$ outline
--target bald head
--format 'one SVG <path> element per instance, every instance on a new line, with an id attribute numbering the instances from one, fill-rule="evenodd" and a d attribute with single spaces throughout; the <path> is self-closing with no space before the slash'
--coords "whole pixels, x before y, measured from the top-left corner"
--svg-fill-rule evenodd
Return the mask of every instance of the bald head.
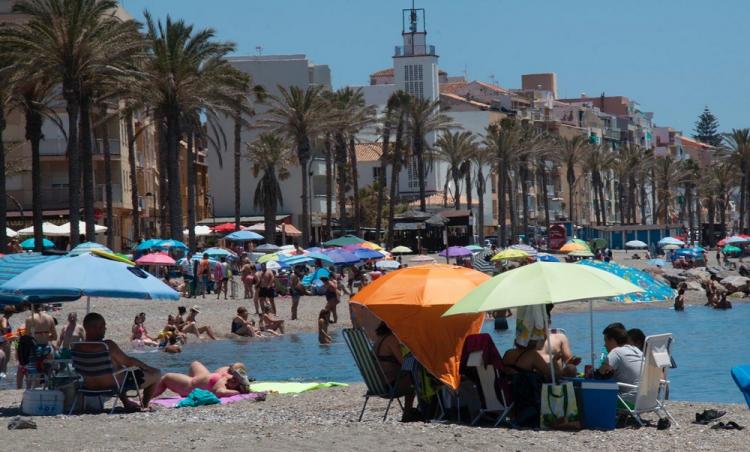
<path id="1" fill-rule="evenodd" d="M 104 319 L 100 314 L 92 312 L 86 315 L 83 321 L 83 326 L 86 333 L 86 341 L 99 341 L 103 340 L 106 330 L 106 323 Z"/>

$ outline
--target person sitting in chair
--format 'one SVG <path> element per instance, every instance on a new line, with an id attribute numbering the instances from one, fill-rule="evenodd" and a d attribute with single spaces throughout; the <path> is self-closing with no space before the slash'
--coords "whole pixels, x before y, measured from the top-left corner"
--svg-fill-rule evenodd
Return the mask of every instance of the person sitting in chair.
<path id="1" fill-rule="evenodd" d="M 616 382 L 637 386 L 639 383 L 641 367 L 644 359 L 644 355 L 636 346 L 629 344 L 629 339 L 626 329 L 618 325 L 610 325 L 603 331 L 605 348 L 608 352 L 605 363 L 597 370 L 600 375 L 612 377 Z M 627 402 L 633 403 L 637 394 L 637 389 L 632 388 L 620 387 L 621 397 Z"/>
<path id="2" fill-rule="evenodd" d="M 382 321 L 376 330 L 377 338 L 373 349 L 383 371 L 384 376 L 388 381 L 391 387 L 396 387 L 396 394 L 404 394 L 404 418 L 409 418 L 407 414 L 413 411 L 415 395 L 410 375 L 401 372 L 404 356 L 401 349 L 401 344 L 388 326 Z"/>
<path id="3" fill-rule="evenodd" d="M 161 377 L 161 371 L 125 354 L 116 343 L 111 340 L 105 340 L 106 326 L 105 320 L 100 314 L 92 312 L 86 315 L 83 322 L 87 342 L 103 342 L 107 345 L 115 371 L 129 367 L 136 367 L 135 376 L 139 388 L 143 390 L 142 407 L 128 399 L 124 392 L 119 396 L 127 411 L 139 411 L 148 406 L 157 384 Z M 83 378 L 83 388 L 93 390 L 111 388 L 114 383 L 122 383 L 113 381 L 115 376 L 108 374 L 87 377 Z M 85 351 L 86 343 L 82 343 L 75 349 Z"/>

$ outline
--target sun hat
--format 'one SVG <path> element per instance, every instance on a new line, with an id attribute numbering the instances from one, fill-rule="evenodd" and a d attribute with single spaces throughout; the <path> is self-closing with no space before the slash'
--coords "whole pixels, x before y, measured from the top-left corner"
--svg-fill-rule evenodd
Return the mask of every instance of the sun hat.
<path id="1" fill-rule="evenodd" d="M 189 310 L 193 311 L 197 313 L 201 313 L 199 306 L 195 305 Z"/>

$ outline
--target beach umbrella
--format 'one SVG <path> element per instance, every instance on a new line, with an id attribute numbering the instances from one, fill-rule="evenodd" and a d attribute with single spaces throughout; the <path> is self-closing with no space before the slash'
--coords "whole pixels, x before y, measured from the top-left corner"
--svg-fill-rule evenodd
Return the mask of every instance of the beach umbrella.
<path id="1" fill-rule="evenodd" d="M 202 237 L 211 235 L 213 232 L 209 226 L 201 225 L 196 225 L 194 229 L 195 236 L 198 237 Z M 189 234 L 189 230 L 184 228 L 183 232 L 183 236 L 188 236 Z"/>
<path id="2" fill-rule="evenodd" d="M 491 250 L 483 250 L 473 256 L 472 261 L 472 267 L 476 270 L 489 275 L 493 275 L 496 269 L 494 263 L 491 262 L 492 257 L 494 255 Z"/>
<path id="3" fill-rule="evenodd" d="M 62 255 L 45 255 L 41 253 L 18 253 L 16 254 L 10 254 L 0 257 L 0 287 L 10 280 L 14 278 L 27 270 L 47 262 L 53 261 L 65 257 Z M 23 296 L 0 294 L 0 304 L 16 304 L 26 300 Z M 77 300 L 80 296 L 74 296 L 70 297 L 53 297 L 38 301 L 40 302 L 48 302 L 71 301 Z"/>
<path id="4" fill-rule="evenodd" d="M 497 262 L 495 261 L 508 260 L 525 260 L 529 258 L 529 254 L 524 251 L 516 249 L 510 248 L 506 248 L 493 256 L 491 260 Z"/>
<path id="5" fill-rule="evenodd" d="M 676 238 L 672 237 L 666 237 L 661 239 L 658 243 L 659 246 L 663 248 L 667 245 L 674 245 L 681 246 L 685 245 L 685 242 Z"/>
<path id="6" fill-rule="evenodd" d="M 344 235 L 344 236 L 322 243 L 327 247 L 342 247 L 347 245 L 351 245 L 361 243 L 366 241 L 356 236 L 350 235 Z"/>
<path id="7" fill-rule="evenodd" d="M 392 255 L 393 254 L 408 254 L 413 253 L 412 249 L 409 248 L 405 246 L 397 246 L 391 250 Z"/>
<path id="8" fill-rule="evenodd" d="M 558 262 L 559 264 L 560 260 L 558 258 L 553 255 L 545 253 L 539 253 L 536 257 L 537 260 L 543 262 Z"/>
<path id="9" fill-rule="evenodd" d="M 268 243 L 257 246 L 255 249 L 256 252 L 270 253 L 274 253 L 279 251 L 281 249 L 276 245 Z"/>
<path id="10" fill-rule="evenodd" d="M 525 244 L 514 244 L 516 245 L 512 245 L 508 248 L 518 250 L 525 252 L 527 255 L 532 257 L 537 255 L 539 251 L 535 248 L 529 245 Z"/>
<path id="11" fill-rule="evenodd" d="M 182 249 L 187 250 L 188 248 L 183 242 L 171 239 L 163 240 L 158 243 L 156 247 L 167 250 L 173 248 L 178 249 Z"/>
<path id="12" fill-rule="evenodd" d="M 108 248 L 104 245 L 94 242 L 85 242 L 80 244 L 71 250 L 68 254 L 71 256 L 76 256 L 82 254 L 89 253 L 93 250 L 98 250 L 110 253 L 114 252 Z"/>
<path id="13" fill-rule="evenodd" d="M 69 222 L 62 225 L 58 226 L 58 229 L 51 232 L 45 235 L 56 237 L 65 237 L 70 236 L 71 230 L 71 225 Z M 98 234 L 106 232 L 109 229 L 105 226 L 96 224 L 95 223 L 94 228 L 95 233 Z M 86 229 L 86 223 L 82 221 L 79 224 L 79 230 L 82 234 Z"/>
<path id="14" fill-rule="evenodd" d="M 166 253 L 162 252 L 157 253 L 152 253 L 146 254 L 137 259 L 135 262 L 140 265 L 167 265 L 165 266 L 175 265 L 177 262 Z"/>
<path id="15" fill-rule="evenodd" d="M 13 229 L 9 228 L 6 227 L 6 237 L 13 238 L 18 236 L 19 235 L 18 232 L 14 231 Z"/>
<path id="16" fill-rule="evenodd" d="M 35 302 L 52 297 L 95 297 L 179 300 L 180 294 L 149 273 L 139 268 L 91 254 L 85 254 L 73 257 L 65 257 L 47 262 L 31 268 L 0 286 L 0 294 L 25 297 L 30 301 Z"/>
<path id="17" fill-rule="evenodd" d="M 285 264 L 278 261 L 271 261 L 266 263 L 266 268 L 269 270 L 275 270 L 277 271 L 281 269 Z"/>
<path id="18" fill-rule="evenodd" d="M 568 253 L 569 256 L 578 257 L 594 257 L 594 254 L 589 250 L 576 250 Z"/>
<path id="19" fill-rule="evenodd" d="M 384 270 L 394 270 L 400 268 L 401 264 L 397 261 L 393 260 L 381 260 L 376 263 L 376 268 Z"/>
<path id="20" fill-rule="evenodd" d="M 145 240 L 137 245 L 135 248 L 136 251 L 142 251 L 149 250 L 153 248 L 157 248 L 159 246 L 158 245 L 164 240 L 155 238 L 153 239 L 149 239 Z"/>
<path id="21" fill-rule="evenodd" d="M 480 252 L 484 250 L 484 247 L 477 245 L 471 244 L 473 245 L 468 245 L 464 248 L 466 248 L 473 252 Z"/>
<path id="22" fill-rule="evenodd" d="M 662 267 L 664 267 L 666 265 L 666 261 L 664 259 L 660 259 L 658 258 L 656 259 L 651 259 L 647 261 L 647 264 L 651 266 Z"/>
<path id="23" fill-rule="evenodd" d="M 227 240 L 241 242 L 259 240 L 263 240 L 264 237 L 257 233 L 249 230 L 241 230 L 230 233 L 224 237 Z"/>
<path id="24" fill-rule="evenodd" d="M 736 236 L 732 236 L 727 239 L 726 244 L 742 244 L 750 242 L 750 239 L 738 236 L 734 235 Z"/>
<path id="25" fill-rule="evenodd" d="M 472 255 L 472 251 L 462 246 L 451 246 L 439 253 L 439 256 L 451 258 L 452 257 L 459 257 L 470 256 Z"/>
<path id="26" fill-rule="evenodd" d="M 291 267 L 298 265 L 303 265 L 312 264 L 314 261 L 314 259 L 306 255 L 301 255 L 297 256 L 290 256 L 283 259 L 282 262 L 284 264 Z"/>
<path id="27" fill-rule="evenodd" d="M 360 258 L 356 255 L 350 252 L 346 251 L 342 249 L 333 249 L 322 252 L 332 261 L 334 265 L 348 265 L 355 264 L 360 262 Z"/>
<path id="28" fill-rule="evenodd" d="M 222 234 L 224 234 L 232 232 L 238 230 L 234 222 L 229 222 L 218 225 L 217 225 L 212 228 L 214 232 Z"/>
<path id="29" fill-rule="evenodd" d="M 61 227 L 52 223 L 44 222 L 42 225 L 42 234 L 46 236 L 56 236 L 67 235 L 62 233 Z M 34 234 L 34 226 L 29 226 L 29 227 L 21 229 L 17 231 L 18 235 L 25 236 Z"/>
<path id="30" fill-rule="evenodd" d="M 438 264 L 429 266 L 405 268 L 385 275 L 363 288 L 349 302 L 363 305 L 389 326 L 400 342 L 410 350 L 416 359 L 431 374 L 454 389 L 458 388 L 460 381 L 459 368 L 464 341 L 467 336 L 481 332 L 484 315 L 475 313 L 451 317 L 442 317 L 446 310 L 464 296 L 489 279 L 487 275 L 474 270 L 452 265 Z"/>
<path id="31" fill-rule="evenodd" d="M 661 247 L 665 250 L 676 250 L 681 249 L 681 246 L 676 244 L 668 244 Z"/>
<path id="32" fill-rule="evenodd" d="M 608 243 L 605 239 L 601 238 L 595 238 L 591 240 L 590 248 L 596 249 L 596 250 L 600 249 L 604 249 L 608 247 Z"/>
<path id="33" fill-rule="evenodd" d="M 264 254 L 255 261 L 259 264 L 267 263 L 273 261 L 277 261 L 281 259 L 281 255 L 277 252 L 276 253 L 272 253 Z"/>
<path id="34" fill-rule="evenodd" d="M 196 255 L 199 259 L 204 254 L 208 254 L 209 258 L 217 259 L 221 257 L 232 258 L 236 258 L 237 254 L 230 250 L 225 248 L 216 247 L 212 247 L 205 250 L 201 253 L 196 253 Z"/>
<path id="35" fill-rule="evenodd" d="M 632 240 L 625 243 L 625 246 L 629 248 L 647 248 L 648 246 L 645 242 L 638 240 Z"/>
<path id="36" fill-rule="evenodd" d="M 378 251 L 370 249 L 364 248 L 360 248 L 353 251 L 352 252 L 355 256 L 361 260 L 383 259 L 385 256 L 384 254 Z"/>
<path id="37" fill-rule="evenodd" d="M 355 246 L 361 248 L 373 250 L 378 251 L 382 251 L 383 247 L 375 243 L 368 241 L 363 241 L 363 242 L 348 246 Z"/>
<path id="38" fill-rule="evenodd" d="M 34 238 L 30 238 L 21 242 L 20 245 L 24 250 L 30 250 L 34 249 Z M 54 248 L 54 243 L 49 240 L 45 238 L 42 241 L 44 249 L 45 248 Z"/>
<path id="39" fill-rule="evenodd" d="M 671 287 L 667 284 L 655 278 L 649 273 L 627 266 L 623 266 L 613 262 L 607 262 L 592 260 L 582 260 L 578 264 L 600 269 L 624 279 L 640 287 L 644 291 L 611 297 L 607 300 L 625 303 L 664 302 L 668 302 L 672 300 L 675 294 Z"/>
<path id="40" fill-rule="evenodd" d="M 412 257 L 409 261 L 409 265 L 412 266 L 416 266 L 434 264 L 436 263 L 435 259 L 430 256 L 426 255 L 419 255 Z"/>
<path id="41" fill-rule="evenodd" d="M 304 256 L 314 260 L 319 260 L 324 263 L 328 264 L 332 264 L 334 263 L 332 259 L 326 254 L 322 252 L 318 252 L 310 251 L 308 249 L 308 253 Z"/>
<path id="42" fill-rule="evenodd" d="M 575 251 L 590 251 L 588 245 L 571 241 L 569 241 L 560 248 L 559 252 L 564 253 L 569 253 Z"/>
<path id="43" fill-rule="evenodd" d="M 727 245 L 722 248 L 722 253 L 725 254 L 732 254 L 739 253 L 743 250 L 735 246 L 729 245 Z"/>

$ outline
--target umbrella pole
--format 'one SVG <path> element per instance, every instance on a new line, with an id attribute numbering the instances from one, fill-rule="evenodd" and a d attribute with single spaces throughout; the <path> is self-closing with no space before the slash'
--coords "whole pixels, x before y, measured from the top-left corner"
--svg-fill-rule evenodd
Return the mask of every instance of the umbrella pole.
<path id="1" fill-rule="evenodd" d="M 594 345 L 593 321 L 593 300 L 589 300 L 589 309 L 590 331 L 590 344 L 591 358 L 591 362 L 592 368 L 594 365 L 595 358 Z"/>
<path id="2" fill-rule="evenodd" d="M 86 311 L 87 314 L 90 313 L 90 296 L 87 296 Z"/>
<path id="3" fill-rule="evenodd" d="M 551 335 L 550 322 L 545 309 L 545 319 L 547 339 L 547 353 L 550 358 L 549 365 L 550 365 L 551 379 L 552 384 L 555 384 L 556 378 L 555 379 L 554 360 L 553 351 L 551 345 Z"/>

